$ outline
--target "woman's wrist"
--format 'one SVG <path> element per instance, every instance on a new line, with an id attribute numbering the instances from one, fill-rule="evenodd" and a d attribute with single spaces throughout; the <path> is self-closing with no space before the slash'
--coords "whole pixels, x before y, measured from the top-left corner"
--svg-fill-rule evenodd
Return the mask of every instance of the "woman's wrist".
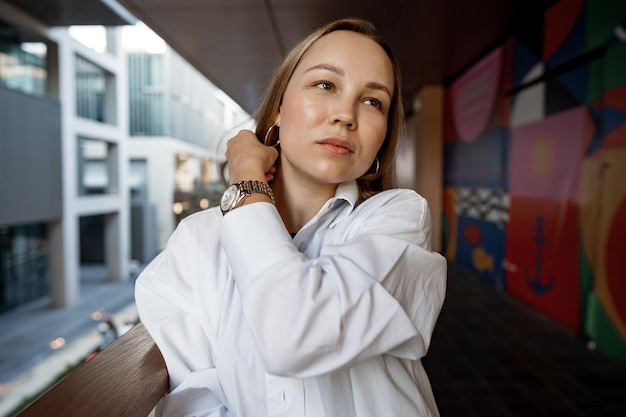
<path id="1" fill-rule="evenodd" d="M 233 210 L 246 204 L 257 202 L 270 202 L 274 204 L 273 192 L 266 181 L 250 180 L 246 180 L 242 181 L 239 181 L 229 186 L 224 192 L 221 199 L 220 205 L 223 215 Z"/>
<path id="2" fill-rule="evenodd" d="M 244 200 L 242 206 L 258 202 L 263 202 L 274 203 L 271 198 L 267 195 L 262 193 L 253 193 Z"/>

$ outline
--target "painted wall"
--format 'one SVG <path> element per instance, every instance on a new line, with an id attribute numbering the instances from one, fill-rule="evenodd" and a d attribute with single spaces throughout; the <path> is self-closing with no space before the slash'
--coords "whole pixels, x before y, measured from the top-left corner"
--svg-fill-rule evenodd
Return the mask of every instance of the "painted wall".
<path id="1" fill-rule="evenodd" d="M 407 119 L 405 133 L 401 138 L 396 162 L 398 186 L 414 189 L 428 201 L 432 219 L 432 232 L 431 247 L 433 251 L 442 252 L 442 246 L 441 240 L 442 234 L 441 228 L 442 224 L 441 220 L 443 197 L 443 139 L 442 141 L 444 89 L 439 85 L 426 85 L 414 96 L 413 115 Z"/>
<path id="2" fill-rule="evenodd" d="M 532 39 L 541 39 L 540 44 L 530 44 L 521 39 L 511 39 L 496 48 L 455 80 L 446 91 L 445 117 L 444 218 L 444 252 L 447 258 L 465 267 L 564 326 L 589 338 L 605 353 L 626 362 L 626 274 L 619 257 L 626 252 L 626 2 L 615 0 L 562 0 L 545 13 L 543 26 Z"/>

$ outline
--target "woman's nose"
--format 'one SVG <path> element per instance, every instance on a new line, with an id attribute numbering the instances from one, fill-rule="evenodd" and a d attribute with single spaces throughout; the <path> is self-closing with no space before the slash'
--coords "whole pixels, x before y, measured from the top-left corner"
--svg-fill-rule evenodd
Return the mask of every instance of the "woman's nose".
<path id="1" fill-rule="evenodd" d="M 355 106 L 352 100 L 344 99 L 338 99 L 333 105 L 330 116 L 331 123 L 340 123 L 345 125 L 349 129 L 353 129 L 357 127 L 357 122 L 356 111 Z"/>

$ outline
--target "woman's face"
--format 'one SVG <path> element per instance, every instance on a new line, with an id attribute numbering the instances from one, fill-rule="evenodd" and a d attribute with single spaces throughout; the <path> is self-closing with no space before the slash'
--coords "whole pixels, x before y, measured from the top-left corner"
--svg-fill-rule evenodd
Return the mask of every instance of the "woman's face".
<path id="1" fill-rule="evenodd" d="M 280 173 L 286 179 L 297 179 L 322 184 L 335 184 L 359 178 L 369 170 L 386 135 L 389 109 L 394 91 L 394 77 L 391 62 L 383 49 L 374 41 L 363 35 L 348 31 L 334 31 L 317 40 L 303 56 L 286 88 L 276 121 L 280 128 L 281 160 Z"/>

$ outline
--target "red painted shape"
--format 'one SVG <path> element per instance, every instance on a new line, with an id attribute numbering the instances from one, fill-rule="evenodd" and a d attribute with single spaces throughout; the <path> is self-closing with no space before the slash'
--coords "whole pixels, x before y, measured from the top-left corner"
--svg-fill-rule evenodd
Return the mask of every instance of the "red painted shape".
<path id="1" fill-rule="evenodd" d="M 546 11 L 544 18 L 544 34 L 543 59 L 547 60 L 561 47 L 570 34 L 584 6 L 584 0 L 563 0 L 558 3 Z"/>
<path id="2" fill-rule="evenodd" d="M 478 227 L 474 225 L 467 227 L 463 230 L 463 234 L 466 239 L 473 245 L 477 245 L 480 241 L 481 240 L 481 236 L 480 231 Z"/>

